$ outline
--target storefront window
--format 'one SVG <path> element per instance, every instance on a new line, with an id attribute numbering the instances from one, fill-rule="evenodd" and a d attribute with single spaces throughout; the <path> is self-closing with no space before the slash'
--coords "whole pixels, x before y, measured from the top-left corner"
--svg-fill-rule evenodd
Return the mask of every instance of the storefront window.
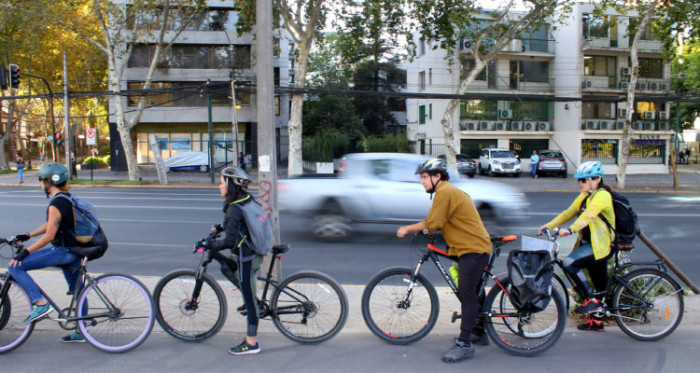
<path id="1" fill-rule="evenodd" d="M 582 139 L 582 157 L 581 162 L 594 161 L 599 161 L 604 164 L 617 164 L 618 144 L 618 140 Z"/>
<path id="2" fill-rule="evenodd" d="M 630 145 L 630 152 L 628 160 L 628 164 L 664 164 L 664 159 L 666 152 L 666 140 L 644 139 L 639 140 L 633 140 Z"/>

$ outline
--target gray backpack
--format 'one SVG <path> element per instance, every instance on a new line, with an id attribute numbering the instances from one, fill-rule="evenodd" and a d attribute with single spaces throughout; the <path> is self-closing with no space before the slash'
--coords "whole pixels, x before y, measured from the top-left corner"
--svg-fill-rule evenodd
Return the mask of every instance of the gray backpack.
<path id="1" fill-rule="evenodd" d="M 270 251 L 273 245 L 273 233 L 269 217 L 260 205 L 254 201 L 240 205 L 238 205 L 243 213 L 248 231 L 248 235 L 247 239 L 249 244 L 258 255 L 267 255 Z"/>

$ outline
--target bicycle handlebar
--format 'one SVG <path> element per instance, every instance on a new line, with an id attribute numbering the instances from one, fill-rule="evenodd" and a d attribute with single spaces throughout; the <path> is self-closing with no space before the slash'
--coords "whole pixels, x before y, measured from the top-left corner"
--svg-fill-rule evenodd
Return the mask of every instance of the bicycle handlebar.
<path id="1" fill-rule="evenodd" d="M 15 236 L 12 236 L 8 238 L 0 238 L 0 244 L 8 244 L 11 248 L 12 246 L 13 255 L 15 255 L 22 251 L 24 248 L 23 244 L 19 241 L 17 240 Z"/>

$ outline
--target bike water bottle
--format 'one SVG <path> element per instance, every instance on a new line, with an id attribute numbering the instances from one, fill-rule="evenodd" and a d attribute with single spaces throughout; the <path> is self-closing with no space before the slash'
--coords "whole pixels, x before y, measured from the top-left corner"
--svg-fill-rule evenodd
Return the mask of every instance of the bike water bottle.
<path id="1" fill-rule="evenodd" d="M 457 262 L 452 262 L 452 263 L 448 270 L 450 274 L 456 285 L 458 285 L 459 272 L 458 271 L 458 266 Z"/>

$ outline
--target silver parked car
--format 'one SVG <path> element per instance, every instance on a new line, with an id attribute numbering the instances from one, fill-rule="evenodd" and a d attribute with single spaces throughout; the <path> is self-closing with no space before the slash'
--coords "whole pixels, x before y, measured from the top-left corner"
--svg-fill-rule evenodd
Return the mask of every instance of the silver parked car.
<path id="1" fill-rule="evenodd" d="M 553 174 L 565 178 L 567 177 L 567 164 L 562 152 L 554 150 L 539 150 L 539 161 L 537 169 L 537 175 Z"/>
<path id="2" fill-rule="evenodd" d="M 305 177 L 279 180 L 278 194 L 280 211 L 295 213 L 312 218 L 310 227 L 313 234 L 320 238 L 335 240 L 344 239 L 350 234 L 355 222 L 374 222 L 397 223 L 417 222 L 426 217 L 432 202 L 421 184 L 419 175 L 415 175 L 416 167 L 428 157 L 422 155 L 391 153 L 359 153 L 346 155 L 341 162 L 340 170 L 336 178 L 323 177 L 317 178 Z M 470 195 L 488 228 L 493 232 L 496 227 L 522 221 L 528 203 L 524 193 L 514 187 L 487 180 L 468 179 L 453 175 L 450 182 Z"/>

